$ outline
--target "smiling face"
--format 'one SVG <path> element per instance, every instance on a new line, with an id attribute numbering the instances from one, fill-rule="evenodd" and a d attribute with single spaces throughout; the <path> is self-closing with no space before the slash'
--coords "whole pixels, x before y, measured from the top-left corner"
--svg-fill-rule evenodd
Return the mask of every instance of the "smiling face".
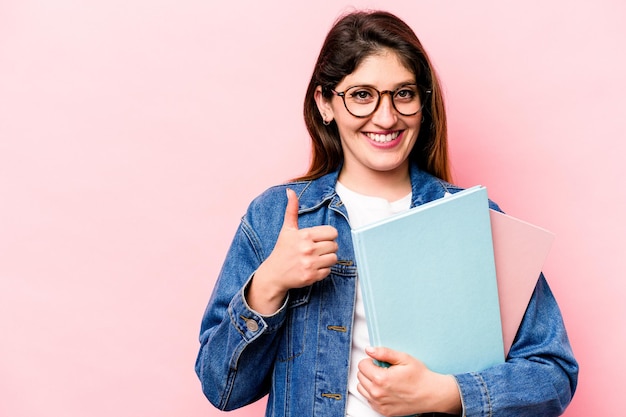
<path id="1" fill-rule="evenodd" d="M 346 184 L 351 183 L 354 188 L 363 188 L 354 186 L 355 182 L 362 184 L 367 181 L 379 181 L 384 178 L 403 178 L 408 180 L 408 158 L 418 136 L 422 118 L 421 112 L 411 116 L 404 116 L 394 109 L 390 94 L 382 94 L 379 105 L 375 112 L 364 118 L 355 117 L 347 111 L 341 97 L 334 95 L 327 99 L 323 97 L 319 86 L 315 96 L 319 111 L 327 121 L 334 120 L 338 129 L 344 156 L 344 160 L 340 180 Z M 404 85 L 416 82 L 414 74 L 402 64 L 395 52 L 388 50 L 366 57 L 351 74 L 347 75 L 333 90 L 343 92 L 354 86 L 370 86 L 380 91 L 395 90 Z"/>

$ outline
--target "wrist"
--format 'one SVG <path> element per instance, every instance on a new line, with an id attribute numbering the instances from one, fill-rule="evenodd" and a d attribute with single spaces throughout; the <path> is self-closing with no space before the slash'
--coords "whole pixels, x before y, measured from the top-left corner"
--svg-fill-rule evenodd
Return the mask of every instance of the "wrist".
<path id="1" fill-rule="evenodd" d="M 442 394 L 438 396 L 438 402 L 436 405 L 436 411 L 438 412 L 455 415 L 462 415 L 463 410 L 461 396 L 459 388 L 455 378 L 451 375 L 442 375 L 438 375 L 437 390 Z"/>
<path id="2" fill-rule="evenodd" d="M 281 307 L 288 292 L 276 287 L 267 280 L 261 266 L 252 277 L 247 287 L 244 291 L 244 296 L 247 303 L 250 308 L 262 315 L 273 315 Z"/>

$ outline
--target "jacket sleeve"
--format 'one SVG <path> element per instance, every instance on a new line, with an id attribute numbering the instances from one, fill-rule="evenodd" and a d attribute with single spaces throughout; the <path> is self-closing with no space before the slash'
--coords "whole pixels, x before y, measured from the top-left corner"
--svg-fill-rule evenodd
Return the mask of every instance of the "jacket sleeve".
<path id="1" fill-rule="evenodd" d="M 577 384 L 578 365 L 574 357 L 557 303 L 542 273 L 539 279 L 515 340 L 505 363 L 480 372 L 455 375 L 460 389 L 465 416 L 514 416 L 518 417 L 531 416 L 557 416 L 562 414 L 572 398 Z"/>
<path id="2" fill-rule="evenodd" d="M 215 407 L 224 410 L 230 410 L 241 407 L 257 400 L 268 392 L 271 374 L 276 353 L 278 339 L 277 334 L 285 318 L 285 305 L 273 316 L 262 316 L 250 309 L 245 300 L 244 293 L 248 282 L 264 258 L 261 244 L 253 230 L 244 218 L 234 238 L 208 304 L 201 323 L 200 340 L 200 348 L 194 368 L 201 382 L 204 394 Z"/>

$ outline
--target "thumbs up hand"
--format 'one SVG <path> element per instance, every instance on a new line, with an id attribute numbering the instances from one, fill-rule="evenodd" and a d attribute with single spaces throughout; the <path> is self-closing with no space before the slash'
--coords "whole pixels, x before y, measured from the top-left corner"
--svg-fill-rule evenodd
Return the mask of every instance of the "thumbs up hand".
<path id="1" fill-rule="evenodd" d="M 289 289 L 305 287 L 323 279 L 329 275 L 331 266 L 337 262 L 337 253 L 338 246 L 335 240 L 339 234 L 333 226 L 323 225 L 300 229 L 298 225 L 298 199 L 296 194 L 292 189 L 287 189 L 287 195 L 288 199 L 283 224 L 273 251 L 257 270 L 248 289 L 246 297 L 249 306 L 261 314 L 274 314 L 280 307 Z"/>

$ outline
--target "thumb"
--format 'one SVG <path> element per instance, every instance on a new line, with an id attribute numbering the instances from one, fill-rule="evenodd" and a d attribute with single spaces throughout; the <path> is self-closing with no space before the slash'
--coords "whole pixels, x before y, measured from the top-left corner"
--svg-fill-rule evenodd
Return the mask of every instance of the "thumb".
<path id="1" fill-rule="evenodd" d="M 295 192 L 288 188 L 286 191 L 288 199 L 283 223 L 283 228 L 287 228 L 298 229 L 298 213 L 299 203 L 298 198 Z"/>
<path id="2" fill-rule="evenodd" d="M 390 365 L 396 365 L 402 363 L 402 354 L 399 352 L 388 348 L 382 347 L 366 347 L 365 352 L 373 359 L 380 363 Z"/>

